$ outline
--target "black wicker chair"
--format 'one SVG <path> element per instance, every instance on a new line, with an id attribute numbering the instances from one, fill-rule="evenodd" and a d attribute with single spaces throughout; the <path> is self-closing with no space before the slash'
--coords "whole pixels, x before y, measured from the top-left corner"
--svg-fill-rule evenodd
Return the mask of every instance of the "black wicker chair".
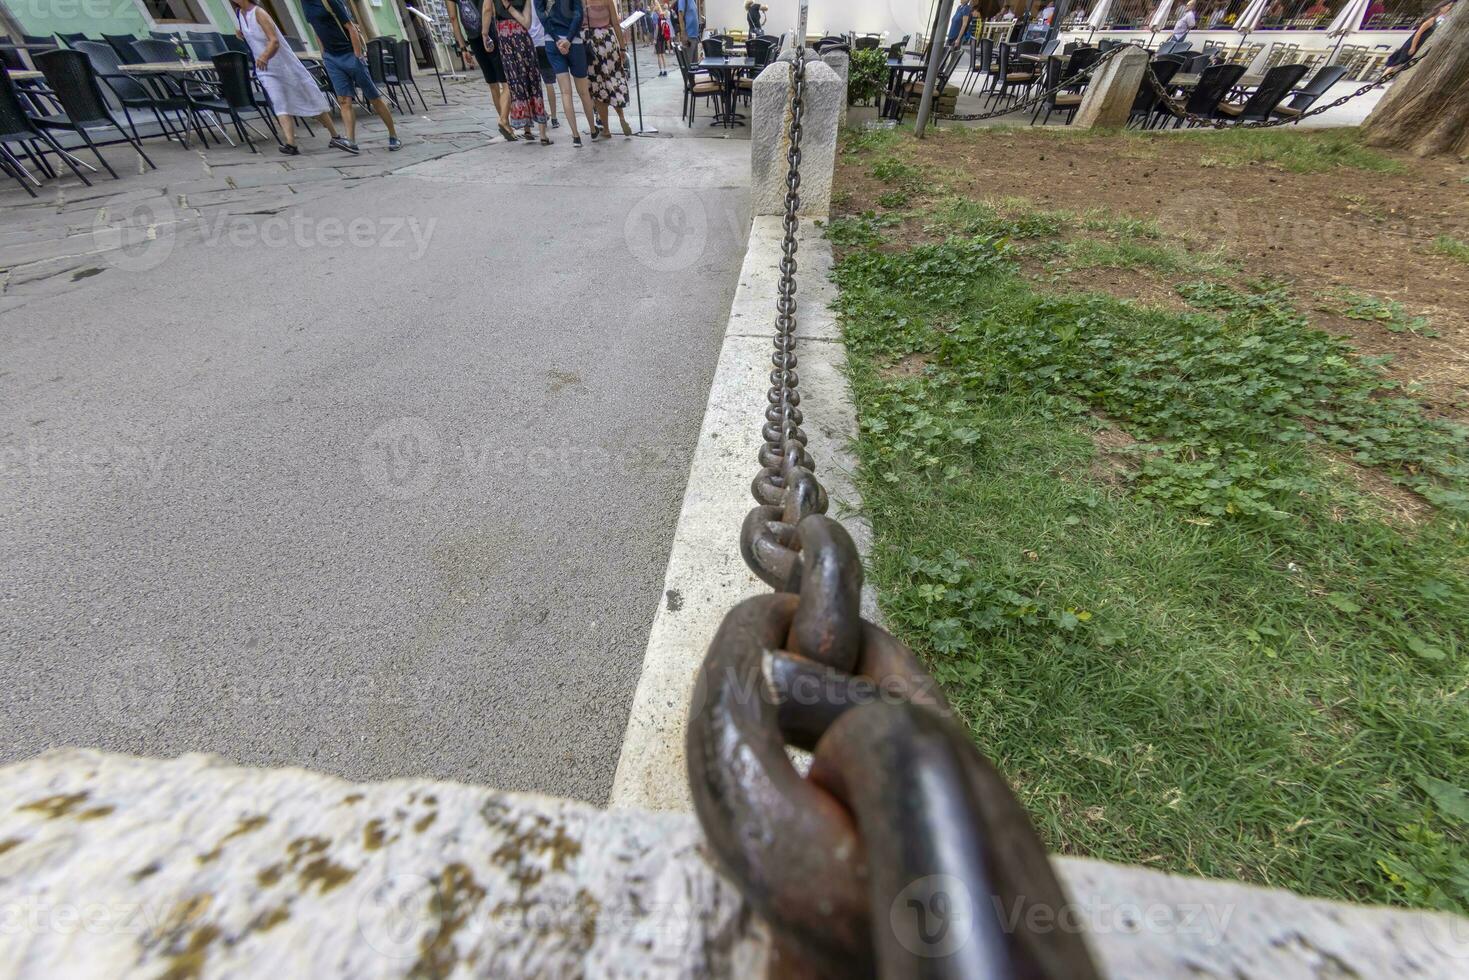
<path id="1" fill-rule="evenodd" d="M 1327 66 L 1320 68 L 1307 84 L 1297 89 L 1295 95 L 1288 104 L 1278 106 L 1272 111 L 1275 115 L 1286 118 L 1297 119 L 1314 105 L 1329 88 L 1343 78 L 1347 72 L 1346 66 Z"/>
<path id="2" fill-rule="evenodd" d="M 77 42 L 85 40 L 92 40 L 84 33 L 56 33 L 53 38 L 69 47 L 74 46 Z M 39 38 L 41 42 L 50 43 L 52 38 Z M 28 36 L 27 43 L 31 43 L 31 39 Z"/>
<path id="3" fill-rule="evenodd" d="M 380 37 L 368 41 L 366 47 L 368 69 L 374 83 L 381 89 L 385 90 L 396 111 L 402 111 L 399 93 L 412 111 L 411 97 L 396 72 L 396 52 L 392 40 Z"/>
<path id="4" fill-rule="evenodd" d="M 992 86 L 989 103 L 991 107 L 1000 100 L 1009 99 L 1013 102 L 1017 99 L 1011 90 L 1027 88 L 1036 81 L 1036 71 L 1031 68 L 1017 68 L 1012 62 L 1012 55 L 1019 52 L 1011 45 L 1002 43 L 998 48 L 998 66 L 995 78 L 996 84 Z"/>
<path id="5" fill-rule="evenodd" d="M 1205 117 L 1214 117 L 1220 105 L 1244 73 L 1244 66 L 1235 64 L 1213 65 L 1203 71 L 1197 85 L 1189 95 L 1184 107 L 1185 113 Z M 1181 128 L 1186 120 L 1181 116 L 1176 119 L 1174 128 Z"/>
<path id="6" fill-rule="evenodd" d="M 37 126 L 26 112 L 8 72 L 0 71 L 0 167 L 15 178 L 33 198 L 38 196 L 31 185 L 40 183 L 25 168 L 10 149 L 10 144 L 18 145 L 23 155 L 32 162 L 47 176 L 55 178 L 56 172 L 46 160 L 45 155 L 48 149 L 62 159 L 85 185 L 91 183 L 70 154 L 65 151 L 47 131 Z"/>
<path id="7" fill-rule="evenodd" d="M 133 45 L 137 38 L 129 35 L 114 35 L 102 34 L 102 42 L 111 47 L 116 54 L 120 63 L 129 64 L 139 63 L 140 59 L 134 50 Z M 79 43 L 71 46 L 79 48 Z"/>
<path id="8" fill-rule="evenodd" d="M 205 61 L 212 59 L 214 55 L 227 51 L 222 35 L 217 32 L 205 32 L 187 31 L 185 43 L 190 47 L 196 60 Z"/>
<path id="9" fill-rule="evenodd" d="M 1268 71 L 1255 91 L 1242 103 L 1220 102 L 1216 108 L 1216 117 L 1229 119 L 1239 122 L 1261 122 L 1269 119 L 1272 113 L 1287 96 L 1308 70 L 1307 66 L 1299 64 L 1275 66 Z"/>
<path id="10" fill-rule="evenodd" d="M 399 39 L 395 45 L 395 53 L 394 70 L 402 85 L 406 88 L 411 86 L 426 111 L 427 107 L 427 102 L 416 83 L 415 66 L 415 58 L 411 43 L 406 39 Z"/>
<path id="11" fill-rule="evenodd" d="M 262 101 L 254 84 L 249 56 L 233 51 L 217 53 L 211 58 L 217 80 L 209 82 L 193 78 L 184 78 L 181 83 L 191 106 L 196 112 L 210 112 L 220 116 L 229 116 L 239 137 L 247 143 L 252 153 L 258 153 L 242 113 L 253 111 L 264 121 L 279 145 L 280 139 L 276 126 L 273 109 L 267 100 Z"/>
<path id="12" fill-rule="evenodd" d="M 1136 125 L 1140 128 L 1150 128 L 1156 121 L 1155 114 L 1167 111 L 1162 109 L 1157 89 L 1144 78 L 1141 83 L 1129 115 L 1128 126 Z M 1152 60 L 1150 67 L 1151 72 L 1161 86 L 1166 90 L 1168 85 L 1181 68 L 1181 62 L 1175 57 L 1163 56 Z"/>
<path id="13" fill-rule="evenodd" d="M 143 149 L 141 142 L 125 125 L 117 120 L 104 94 L 96 72 L 86 54 L 81 51 L 58 49 L 37 54 L 34 59 L 38 67 L 44 74 L 52 96 L 62 109 L 61 113 L 33 117 L 38 126 L 45 129 L 71 131 L 81 138 L 114 179 L 118 179 L 117 173 L 101 154 L 99 146 L 125 142 L 131 146 L 151 170 L 157 167 Z M 115 130 L 122 139 L 99 143 L 93 139 L 92 132 Z"/>
<path id="14" fill-rule="evenodd" d="M 156 39 L 145 39 L 134 42 L 133 46 L 139 57 L 140 61 L 134 63 L 151 63 L 182 62 L 185 58 L 180 54 L 178 42 L 170 40 Z"/>
<path id="15" fill-rule="evenodd" d="M 121 70 L 121 62 L 112 46 L 99 42 L 83 41 L 77 43 L 76 49 L 86 55 L 101 82 L 123 110 L 124 116 L 135 139 L 142 140 L 131 114 L 134 109 L 150 111 L 159 125 L 161 135 L 176 136 L 187 146 L 186 128 L 181 126 L 176 132 L 166 116 L 171 111 L 182 118 L 188 114 L 189 106 L 180 92 L 168 90 L 160 80 L 152 84 L 131 76 Z M 136 55 L 133 63 L 142 63 L 143 59 Z"/>

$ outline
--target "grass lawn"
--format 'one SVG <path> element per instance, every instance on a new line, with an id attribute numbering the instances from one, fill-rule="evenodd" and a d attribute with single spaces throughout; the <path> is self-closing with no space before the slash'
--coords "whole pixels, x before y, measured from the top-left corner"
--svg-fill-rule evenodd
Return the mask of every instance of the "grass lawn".
<path id="1" fill-rule="evenodd" d="M 839 159 L 842 211 L 831 225 L 850 375 L 860 417 L 860 486 L 876 535 L 871 570 L 889 626 L 927 660 L 982 748 L 1009 777 L 1053 849 L 1184 873 L 1245 880 L 1333 898 L 1469 911 L 1469 434 L 1456 418 L 1339 336 L 1316 328 L 1298 283 L 1273 279 L 1220 243 L 1188 242 L 1161 229 L 1158 208 L 1062 213 L 1014 195 L 990 200 L 956 190 L 940 164 L 946 146 L 982 146 L 983 133 L 940 134 L 919 156 L 901 135 L 849 135 Z M 1213 160 L 1267 160 L 1280 179 L 1346 166 L 1380 175 L 1400 166 L 1337 136 L 1306 146 L 1242 135 L 1235 141 L 1187 136 L 1167 148 Z M 1320 296 L 1321 309 L 1406 342 L 1436 343 L 1427 321 L 1365 285 Z M 1124 137 L 1105 144 L 1129 155 L 1148 138 Z"/>

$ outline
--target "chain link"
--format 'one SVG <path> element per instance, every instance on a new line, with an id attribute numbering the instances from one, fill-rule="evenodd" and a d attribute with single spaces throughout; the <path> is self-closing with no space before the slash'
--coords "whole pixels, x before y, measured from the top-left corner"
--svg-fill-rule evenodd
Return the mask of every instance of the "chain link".
<path id="1" fill-rule="evenodd" d="M 1055 920 L 1067 902 L 1029 819 L 1000 774 L 982 756 L 911 649 L 861 616 L 862 562 L 842 524 L 825 516 L 828 504 L 802 429 L 796 334 L 802 145 L 808 54 L 798 37 L 790 72 L 786 189 L 772 367 L 753 494 L 758 504 L 746 517 L 740 539 L 746 563 L 777 592 L 744 601 L 727 614 L 700 669 L 688 726 L 686 751 L 693 801 L 711 849 L 773 932 L 771 974 L 821 978 L 858 976 L 1013 977 L 1095 980 L 1097 973 L 1081 936 L 1071 930 L 1031 931 L 1028 922 Z M 804 777 L 790 764 L 788 746 L 813 752 L 810 774 Z M 945 940 L 934 940 L 928 926 L 943 920 Z M 1017 912 L 1010 927 L 999 921 L 1000 909 Z"/>

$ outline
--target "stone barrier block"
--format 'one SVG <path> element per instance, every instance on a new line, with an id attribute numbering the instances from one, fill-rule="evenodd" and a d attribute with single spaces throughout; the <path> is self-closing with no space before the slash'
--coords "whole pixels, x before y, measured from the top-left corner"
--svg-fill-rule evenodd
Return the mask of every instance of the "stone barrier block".
<path id="1" fill-rule="evenodd" d="M 1121 128 L 1125 126 L 1140 85 L 1144 83 L 1144 75 L 1149 63 L 1149 54 L 1136 46 L 1128 46 L 1118 52 L 1100 69 L 1087 86 L 1072 126 L 1077 129 L 1108 128 Z"/>

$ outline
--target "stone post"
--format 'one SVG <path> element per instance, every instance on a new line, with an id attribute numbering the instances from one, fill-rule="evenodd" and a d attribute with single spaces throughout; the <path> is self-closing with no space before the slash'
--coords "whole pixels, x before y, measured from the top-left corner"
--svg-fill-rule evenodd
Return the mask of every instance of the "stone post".
<path id="1" fill-rule="evenodd" d="M 847 107 L 847 100 L 845 96 L 849 82 L 850 66 L 850 54 L 843 51 L 831 51 L 821 56 L 822 61 L 826 63 L 839 77 L 844 95 L 840 102 L 838 122 L 839 129 L 846 125 Z"/>
<path id="2" fill-rule="evenodd" d="M 846 101 L 846 83 L 831 67 L 808 51 L 803 106 L 801 184 L 801 216 L 825 219 L 829 214 L 839 120 Z M 788 53 L 767 67 L 756 80 L 752 92 L 752 203 L 755 216 L 783 214 L 788 166 L 790 73 L 794 53 Z"/>
<path id="3" fill-rule="evenodd" d="M 1121 128 L 1126 125 L 1133 103 L 1145 79 L 1144 75 L 1149 63 L 1149 54 L 1139 47 L 1127 46 L 1117 52 L 1096 74 L 1087 86 L 1082 101 L 1072 125 L 1074 129 Z"/>

